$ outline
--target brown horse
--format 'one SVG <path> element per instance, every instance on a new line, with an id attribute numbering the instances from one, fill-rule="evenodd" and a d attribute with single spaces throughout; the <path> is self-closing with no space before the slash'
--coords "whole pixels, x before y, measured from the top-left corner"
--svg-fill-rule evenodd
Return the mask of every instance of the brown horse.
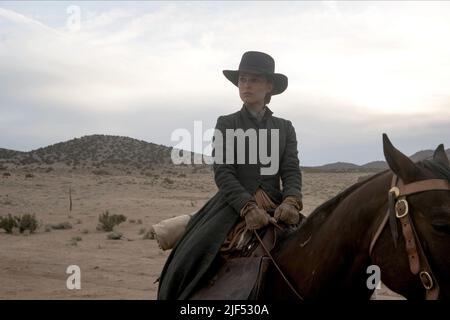
<path id="1" fill-rule="evenodd" d="M 366 180 L 357 183 L 320 206 L 296 229 L 280 236 L 278 244 L 272 251 L 274 259 L 294 289 L 290 288 L 277 269 L 272 266 L 266 274 L 262 295 L 262 299 L 299 299 L 294 290 L 305 300 L 332 299 L 369 299 L 373 292 L 373 288 L 367 284 L 372 272 L 368 272 L 368 266 L 375 265 L 379 267 L 382 282 L 391 289 L 409 299 L 437 298 L 450 300 L 450 169 L 449 162 L 442 144 L 435 150 L 433 159 L 414 163 L 393 146 L 386 135 L 383 135 L 383 145 L 385 157 L 391 170 L 379 173 Z M 397 187 L 392 189 L 394 174 L 398 177 L 399 183 L 393 183 Z"/>

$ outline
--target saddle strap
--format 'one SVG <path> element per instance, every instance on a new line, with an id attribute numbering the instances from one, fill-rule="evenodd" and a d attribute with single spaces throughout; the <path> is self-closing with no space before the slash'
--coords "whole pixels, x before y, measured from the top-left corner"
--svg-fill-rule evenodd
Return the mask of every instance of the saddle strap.
<path id="1" fill-rule="evenodd" d="M 292 290 L 299 300 L 304 301 L 303 297 L 302 297 L 292 285 L 284 274 L 281 269 L 276 262 L 272 256 L 269 251 L 264 244 L 262 240 L 256 231 L 255 229 L 254 232 L 254 233 L 261 245 L 266 252 L 269 257 L 277 269 L 284 280 L 291 290 Z"/>

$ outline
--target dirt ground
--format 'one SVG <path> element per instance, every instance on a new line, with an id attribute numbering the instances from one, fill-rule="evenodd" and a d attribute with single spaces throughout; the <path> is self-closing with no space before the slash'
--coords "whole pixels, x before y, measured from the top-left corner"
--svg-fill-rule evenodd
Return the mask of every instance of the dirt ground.
<path id="1" fill-rule="evenodd" d="M 0 176 L 0 215 L 19 215 L 31 213 L 41 222 L 35 234 L 7 234 L 0 229 L 0 299 L 155 299 L 157 286 L 154 282 L 157 278 L 168 255 L 158 247 L 156 241 L 143 238 L 143 234 L 152 225 L 163 219 L 195 211 L 201 207 L 216 191 L 212 173 L 206 170 L 193 173 L 191 168 L 182 172 L 163 172 L 155 170 L 151 175 L 97 175 L 90 173 L 61 172 L 33 173 L 34 177 L 26 178 L 23 171 L 11 171 L 11 177 Z M 304 173 L 304 213 L 309 214 L 315 207 L 357 181 L 365 173 Z M 128 219 L 116 228 L 124 236 L 119 240 L 107 239 L 108 232 L 96 230 L 99 215 L 107 211 L 111 214 L 124 214 Z M 81 290 L 68 290 L 65 282 L 69 276 L 66 272 L 69 265 L 78 265 L 81 270 Z M 372 298 L 383 299 L 399 299 L 397 295 L 384 287 Z M 54 230 L 49 225 L 68 222 L 72 225 L 72 229 Z M 72 194 L 72 211 L 69 211 L 69 187 Z"/>

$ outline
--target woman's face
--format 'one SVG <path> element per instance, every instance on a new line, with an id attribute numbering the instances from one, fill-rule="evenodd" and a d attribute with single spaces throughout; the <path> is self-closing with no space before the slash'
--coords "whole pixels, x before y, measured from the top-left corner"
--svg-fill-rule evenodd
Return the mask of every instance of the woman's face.
<path id="1" fill-rule="evenodd" d="M 267 80 L 265 76 L 259 74 L 245 73 L 240 73 L 238 83 L 239 92 L 241 100 L 248 106 L 264 106 L 264 99 L 267 93 L 269 93 L 272 91 L 273 87 L 272 83 Z"/>

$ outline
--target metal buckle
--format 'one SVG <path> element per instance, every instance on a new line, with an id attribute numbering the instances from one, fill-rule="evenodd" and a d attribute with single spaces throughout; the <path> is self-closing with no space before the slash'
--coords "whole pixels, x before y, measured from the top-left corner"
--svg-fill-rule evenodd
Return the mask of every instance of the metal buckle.
<path id="1" fill-rule="evenodd" d="M 424 271 L 421 271 L 419 275 L 422 283 L 425 289 L 429 290 L 433 288 L 434 285 L 433 280 L 431 276 L 428 272 Z"/>
<path id="2" fill-rule="evenodd" d="M 397 201 L 395 205 L 395 213 L 397 218 L 401 218 L 407 215 L 409 211 L 408 201 L 407 203 L 406 199 L 402 198 Z M 404 211 L 404 212 L 401 211 L 405 210 Z"/>
<path id="3" fill-rule="evenodd" d="M 392 193 L 390 192 L 394 193 L 396 199 L 397 198 L 398 198 L 400 194 L 400 191 L 398 187 L 395 186 L 393 187 L 389 190 L 389 193 Z"/>

